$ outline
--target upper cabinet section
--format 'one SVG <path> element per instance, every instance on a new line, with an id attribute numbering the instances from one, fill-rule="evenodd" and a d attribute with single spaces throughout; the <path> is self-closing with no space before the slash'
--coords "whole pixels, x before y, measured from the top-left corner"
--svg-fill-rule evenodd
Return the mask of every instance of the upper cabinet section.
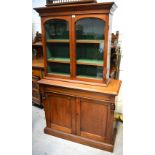
<path id="1" fill-rule="evenodd" d="M 44 61 L 45 67 L 45 73 L 46 77 L 50 78 L 52 77 L 78 81 L 79 82 L 94 82 L 107 84 L 109 80 L 110 64 L 110 52 L 111 34 L 110 30 L 111 22 L 111 17 L 116 7 L 115 3 L 111 2 L 103 3 L 97 3 L 93 1 L 92 3 L 87 2 L 87 3 L 79 2 L 76 4 L 57 5 L 55 2 L 64 2 L 62 1 L 48 1 L 49 3 L 48 7 L 35 8 L 41 17 L 43 40 Z"/>

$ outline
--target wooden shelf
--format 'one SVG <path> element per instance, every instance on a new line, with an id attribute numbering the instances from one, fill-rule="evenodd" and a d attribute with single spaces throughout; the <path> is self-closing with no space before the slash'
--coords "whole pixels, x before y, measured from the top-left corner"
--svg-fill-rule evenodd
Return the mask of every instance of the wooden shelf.
<path id="1" fill-rule="evenodd" d="M 84 59 L 78 59 L 77 62 L 77 64 L 84 65 L 98 66 L 102 66 L 101 67 L 103 66 L 103 61 L 102 60 L 98 60 Z"/>
<path id="2" fill-rule="evenodd" d="M 69 64 L 70 62 L 70 58 L 49 58 L 48 61 L 49 62 L 63 63 L 65 63 Z"/>
<path id="3" fill-rule="evenodd" d="M 83 75 L 79 75 L 75 77 L 80 78 L 82 78 L 95 79 L 101 80 L 103 78 L 93 76 Z"/>
<path id="4" fill-rule="evenodd" d="M 34 91 L 38 93 L 39 93 L 39 89 L 33 88 L 32 87 L 32 91 Z"/>
<path id="5" fill-rule="evenodd" d="M 35 42 L 37 43 L 32 43 L 33 46 L 43 46 L 42 42 Z"/>
<path id="6" fill-rule="evenodd" d="M 88 40 L 82 39 L 84 40 L 76 40 L 76 43 L 104 43 L 104 40 Z"/>
<path id="7" fill-rule="evenodd" d="M 69 77 L 70 75 L 71 74 L 63 73 L 51 72 L 47 74 L 52 75 L 58 75 L 65 76 Z"/>
<path id="8" fill-rule="evenodd" d="M 52 39 L 50 40 L 45 41 L 48 43 L 69 43 L 69 39 Z"/>
<path id="9" fill-rule="evenodd" d="M 32 67 L 36 67 L 43 68 L 44 67 L 44 63 L 43 59 L 37 59 L 39 60 L 35 59 L 37 60 L 32 60 Z"/>

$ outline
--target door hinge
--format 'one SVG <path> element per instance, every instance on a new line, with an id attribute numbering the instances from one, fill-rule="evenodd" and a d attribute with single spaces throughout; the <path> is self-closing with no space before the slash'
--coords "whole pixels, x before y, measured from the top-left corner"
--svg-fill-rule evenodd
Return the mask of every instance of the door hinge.
<path id="1" fill-rule="evenodd" d="M 110 105 L 110 110 L 113 111 L 115 110 L 115 105 L 116 104 L 112 103 Z"/>
<path id="2" fill-rule="evenodd" d="M 42 99 L 45 100 L 46 98 L 45 93 L 43 92 L 41 92 Z"/>

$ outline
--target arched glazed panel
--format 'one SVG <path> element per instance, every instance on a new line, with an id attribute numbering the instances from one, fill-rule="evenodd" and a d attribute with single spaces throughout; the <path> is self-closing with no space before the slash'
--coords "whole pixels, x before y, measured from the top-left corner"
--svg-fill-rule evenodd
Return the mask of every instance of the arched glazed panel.
<path id="1" fill-rule="evenodd" d="M 47 21 L 46 20 L 45 27 L 46 35 L 46 39 L 69 39 L 69 25 L 67 21 L 62 19 L 52 19 Z"/>
<path id="2" fill-rule="evenodd" d="M 75 24 L 76 32 L 76 57 L 77 69 L 76 76 L 79 77 L 94 78 L 101 79 L 103 78 L 103 74 L 104 46 L 104 41 L 105 21 L 98 18 L 84 18 L 77 20 Z"/>
<path id="3" fill-rule="evenodd" d="M 55 75 L 61 75 L 69 77 L 70 75 L 70 59 L 69 34 L 69 22 L 63 19 L 50 19 L 45 22 L 45 33 L 46 47 L 47 65 L 48 70 L 48 74 Z"/>

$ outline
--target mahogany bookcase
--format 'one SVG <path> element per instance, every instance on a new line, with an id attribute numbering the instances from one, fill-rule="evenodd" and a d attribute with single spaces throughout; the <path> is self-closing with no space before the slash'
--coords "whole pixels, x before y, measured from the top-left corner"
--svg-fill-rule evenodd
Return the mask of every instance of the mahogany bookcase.
<path id="1" fill-rule="evenodd" d="M 83 144 L 109 151 L 113 151 L 115 137 L 116 131 L 114 119 L 115 99 L 119 92 L 121 81 L 119 80 L 110 79 L 110 61 L 111 39 L 111 24 L 113 12 L 116 8 L 116 4 L 112 2 L 101 3 L 97 3 L 94 1 L 84 2 L 79 1 L 75 3 L 59 1 L 47 1 L 47 5 L 45 7 L 35 8 L 41 17 L 42 37 L 45 71 L 45 77 L 39 81 L 40 89 L 42 96 L 46 119 L 45 133 Z"/>

